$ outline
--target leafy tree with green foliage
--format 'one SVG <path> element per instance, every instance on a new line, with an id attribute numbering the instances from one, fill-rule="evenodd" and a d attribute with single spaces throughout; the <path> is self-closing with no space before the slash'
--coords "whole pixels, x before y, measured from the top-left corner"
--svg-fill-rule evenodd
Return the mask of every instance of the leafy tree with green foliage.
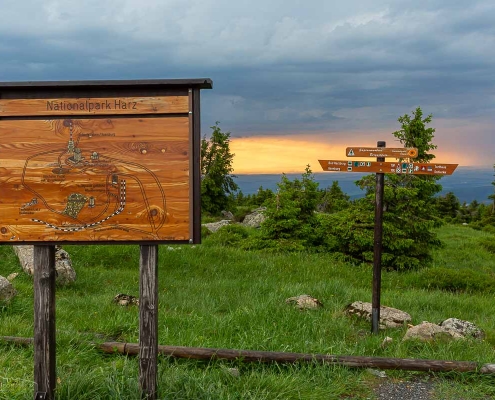
<path id="1" fill-rule="evenodd" d="M 437 214 L 435 196 L 442 188 L 437 182 L 438 178 L 434 176 L 402 174 L 386 174 L 384 181 L 384 198 L 382 264 L 388 269 L 410 269 L 419 267 L 429 262 L 431 249 L 440 245 L 433 228 L 441 225 Z M 361 188 L 366 190 L 366 197 L 355 202 L 353 207 L 336 214 L 334 218 L 328 222 L 328 230 L 336 239 L 336 250 L 360 260 L 372 262 L 373 256 L 374 212 L 376 175 L 369 175 L 356 182 Z M 431 122 L 432 116 L 423 117 L 423 111 L 418 106 L 412 116 L 406 115 L 400 117 L 401 129 L 392 133 L 404 147 L 417 147 L 418 153 L 417 162 L 430 162 L 435 156 L 429 152 L 437 147 L 431 143 L 436 129 L 426 126 Z"/>
<path id="2" fill-rule="evenodd" d="M 227 209 L 229 205 L 229 195 L 239 189 L 234 180 L 233 169 L 232 164 L 234 155 L 230 151 L 230 132 L 222 132 L 219 126 L 219 122 L 210 128 L 213 130 L 210 138 L 203 137 L 201 144 L 201 172 L 202 176 L 201 183 L 201 202 L 202 210 L 211 214 L 217 214 L 221 211 Z"/>

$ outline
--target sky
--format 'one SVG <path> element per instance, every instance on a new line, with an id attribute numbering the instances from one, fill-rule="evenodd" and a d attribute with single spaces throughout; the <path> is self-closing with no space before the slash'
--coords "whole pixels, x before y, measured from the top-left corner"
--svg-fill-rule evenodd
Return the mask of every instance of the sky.
<path id="1" fill-rule="evenodd" d="M 222 130 L 231 132 L 231 150 L 235 153 L 234 164 L 235 174 L 301 172 L 308 163 L 318 172 L 318 159 L 344 159 L 347 146 L 375 146 L 377 141 L 386 141 L 388 147 L 400 147 L 391 133 L 399 129 L 398 117 L 421 107 L 425 115 L 433 114 L 431 126 L 435 128 L 436 160 L 466 166 L 493 166 L 495 158 L 495 2 L 491 0 L 407 0 L 346 0 L 117 0 L 0 0 L 0 81 L 128 79 L 212 78 L 214 89 L 202 91 L 202 132 L 208 136 L 217 120 Z"/>

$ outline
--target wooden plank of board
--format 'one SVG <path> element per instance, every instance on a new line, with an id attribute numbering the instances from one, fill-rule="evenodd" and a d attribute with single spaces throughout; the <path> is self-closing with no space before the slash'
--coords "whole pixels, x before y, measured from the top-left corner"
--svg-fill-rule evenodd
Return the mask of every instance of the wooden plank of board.
<path id="1" fill-rule="evenodd" d="M 0 99 L 0 117 L 39 116 L 53 116 L 62 115 L 66 116 L 83 115 L 115 115 L 138 114 L 177 114 L 190 112 L 188 96 L 158 96 L 156 97 L 122 97 L 100 98 L 80 98 L 36 99 Z"/>
<path id="2" fill-rule="evenodd" d="M 0 120 L 0 186 L 0 242 L 51 241 L 165 241 L 190 240 L 192 233 L 190 229 L 190 133 L 188 116 L 181 117 L 36 120 Z"/>

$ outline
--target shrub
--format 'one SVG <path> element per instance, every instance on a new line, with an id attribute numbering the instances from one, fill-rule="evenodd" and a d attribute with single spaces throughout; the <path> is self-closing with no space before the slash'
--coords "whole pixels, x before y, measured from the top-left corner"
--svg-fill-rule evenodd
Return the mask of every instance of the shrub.
<path id="1" fill-rule="evenodd" d="M 365 199 L 354 203 L 347 209 L 337 213 L 331 214 L 322 219 L 321 236 L 323 236 L 325 245 L 330 250 L 342 253 L 350 257 L 357 263 L 364 262 L 373 263 L 374 247 L 374 213 Z M 426 232 L 413 231 L 401 218 L 401 216 L 391 213 L 384 213 L 383 220 L 382 263 L 383 268 L 397 270 L 406 270 L 417 269 L 428 263 L 431 258 L 429 247 L 441 245 L 434 237 L 430 237 L 431 222 L 423 221 L 423 228 Z"/>
<path id="2" fill-rule="evenodd" d="M 443 218 L 448 222 L 452 221 L 458 214 L 461 206 L 460 202 L 453 192 L 449 192 L 443 196 L 438 196 L 436 199 L 436 205 L 437 211 L 439 216 Z"/>
<path id="3" fill-rule="evenodd" d="M 276 240 L 272 239 L 267 239 L 259 235 L 251 238 L 243 245 L 243 248 L 248 249 L 263 250 L 268 252 L 275 253 L 297 252 L 306 250 L 305 244 L 302 240 L 286 238 L 280 238 Z"/>
<path id="4" fill-rule="evenodd" d="M 495 235 L 495 226 L 491 225 L 487 225 L 482 228 L 482 231 Z"/>
<path id="5" fill-rule="evenodd" d="M 204 226 L 202 226 L 201 229 L 201 238 L 204 239 L 211 235 L 212 233 L 209 229 Z"/>
<path id="6" fill-rule="evenodd" d="M 495 255 L 495 237 L 488 237 L 486 238 L 482 238 L 480 241 L 480 242 L 485 249 L 491 253 L 494 253 Z"/>
<path id="7" fill-rule="evenodd" d="M 205 241 L 205 244 L 209 243 L 212 244 L 226 246 L 236 246 L 241 244 L 249 237 L 249 233 L 248 228 L 241 225 L 235 224 L 230 224 L 222 227 L 216 232 L 209 235 Z"/>
<path id="8" fill-rule="evenodd" d="M 245 216 L 251 213 L 253 208 L 254 207 L 248 206 L 236 206 L 232 211 L 233 214 L 236 221 L 241 222 L 244 220 Z"/>
<path id="9" fill-rule="evenodd" d="M 270 248 L 296 251 L 312 248 L 320 245 L 320 238 L 318 234 L 319 223 L 315 212 L 318 201 L 318 183 L 314 181 L 314 177 L 308 165 L 300 180 L 295 178 L 292 182 L 284 173 L 278 185 L 278 191 L 276 196 L 266 202 L 267 208 L 265 214 L 267 218 L 261 227 L 259 240 L 253 241 L 253 247 L 260 249 Z"/>
<path id="10" fill-rule="evenodd" d="M 495 277 L 491 275 L 482 272 L 469 269 L 454 269 L 443 267 L 432 267 L 421 271 L 411 279 L 410 285 L 427 289 L 438 289 L 447 291 L 458 292 L 483 291 L 495 292 Z"/>

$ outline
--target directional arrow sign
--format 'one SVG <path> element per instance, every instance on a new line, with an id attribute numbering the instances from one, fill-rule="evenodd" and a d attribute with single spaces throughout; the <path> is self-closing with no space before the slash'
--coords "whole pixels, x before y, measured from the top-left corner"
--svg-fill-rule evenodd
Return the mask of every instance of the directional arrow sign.
<path id="1" fill-rule="evenodd" d="M 451 175 L 455 170 L 459 164 L 444 164 L 428 163 L 384 162 L 333 160 L 318 160 L 324 171 L 337 172 L 351 172 L 401 174 L 424 175 Z"/>
<path id="2" fill-rule="evenodd" d="M 406 158 L 416 158 L 418 154 L 417 148 L 384 148 L 354 147 L 346 147 L 346 155 L 349 157 L 383 157 Z"/>

